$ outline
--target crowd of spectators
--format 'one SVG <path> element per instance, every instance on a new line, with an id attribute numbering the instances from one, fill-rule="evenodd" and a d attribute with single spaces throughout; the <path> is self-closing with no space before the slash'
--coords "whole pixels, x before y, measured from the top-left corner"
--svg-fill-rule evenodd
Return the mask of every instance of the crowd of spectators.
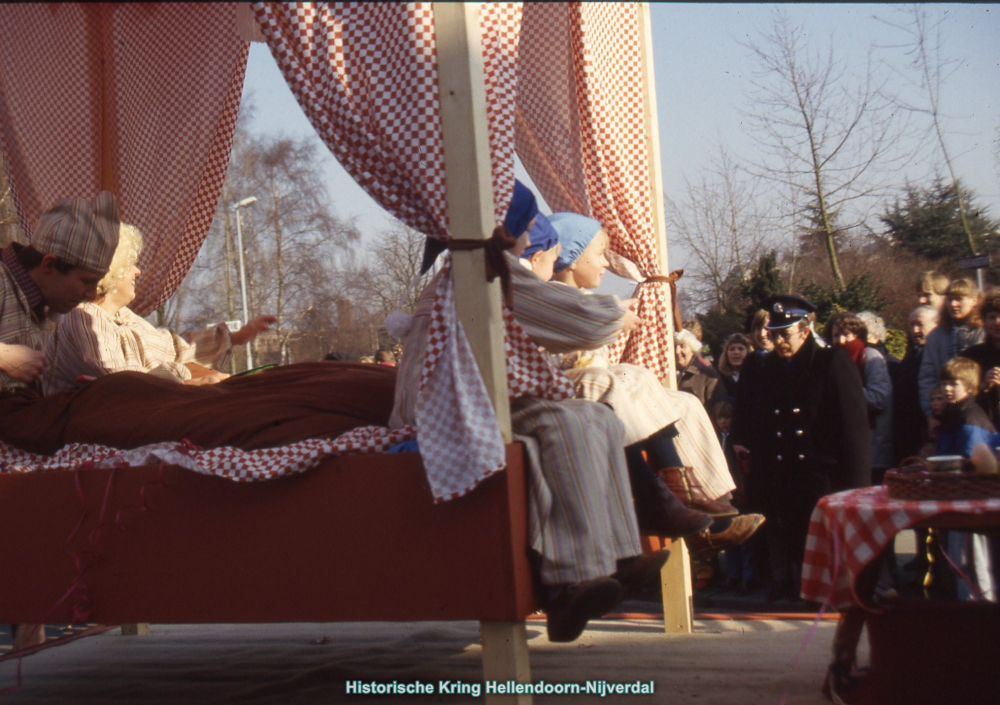
<path id="1" fill-rule="evenodd" d="M 885 345 L 887 335 L 884 321 L 872 311 L 838 312 L 828 318 L 819 336 L 812 318 L 802 318 L 817 346 L 843 350 L 858 374 L 837 384 L 852 387 L 858 383 L 864 400 L 865 429 L 848 432 L 840 441 L 847 444 L 860 440 L 867 444 L 871 484 L 881 484 L 885 472 L 910 457 L 952 454 L 969 457 L 975 443 L 1000 444 L 996 429 L 1000 416 L 1000 291 L 983 292 L 969 279 L 950 280 L 941 272 L 927 272 L 919 278 L 908 323 L 906 347 L 901 359 L 890 354 Z M 758 400 L 774 397 L 775 374 L 787 374 L 776 367 L 770 378 L 766 372 L 768 356 L 782 330 L 768 330 L 770 310 L 759 310 L 744 331 L 727 336 L 714 362 L 700 340 L 701 328 L 690 321 L 674 335 L 678 388 L 694 394 L 705 406 L 717 428 L 737 488 L 732 503 L 743 511 L 763 512 L 768 520 L 761 535 L 726 554 L 726 583 L 713 577 L 721 572 L 718 565 L 702 566 L 702 582 L 743 593 L 768 586 L 767 599 L 797 599 L 797 571 L 789 575 L 780 555 L 782 544 L 768 539 L 783 531 L 782 520 L 762 497 L 761 487 L 769 485 L 779 470 L 767 435 L 783 435 L 772 416 L 781 413 L 777 401 L 773 410 Z M 996 549 L 980 536 L 956 533 L 944 542 L 951 557 L 973 575 L 974 587 L 951 583 L 960 598 L 977 590 L 994 599 L 992 572 L 997 560 Z M 814 400 L 823 387 L 810 376 L 797 380 Z M 880 589 L 893 591 L 897 577 L 888 569 L 880 579 Z M 800 424 L 791 433 L 808 436 L 818 432 Z M 926 569 L 925 556 L 917 555 L 914 568 Z M 793 546 L 802 545 L 804 534 L 791 542 Z"/>

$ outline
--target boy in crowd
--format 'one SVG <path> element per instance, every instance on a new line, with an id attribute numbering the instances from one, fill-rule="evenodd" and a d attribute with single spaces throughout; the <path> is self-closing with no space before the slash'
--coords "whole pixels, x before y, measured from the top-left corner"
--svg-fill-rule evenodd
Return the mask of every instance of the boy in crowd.
<path id="1" fill-rule="evenodd" d="M 975 444 L 985 443 L 991 448 L 998 444 L 996 430 L 985 412 L 974 400 L 980 384 L 980 370 L 978 364 L 967 358 L 957 357 L 948 361 L 940 371 L 941 385 L 948 403 L 938 429 L 936 453 L 940 455 L 961 455 L 968 458 Z M 946 542 L 948 555 L 962 570 L 972 583 L 960 578 L 956 584 L 958 598 L 967 600 L 979 595 L 986 600 L 995 601 L 997 596 L 996 579 L 993 569 L 991 541 L 985 535 L 958 531 L 949 531 Z"/>

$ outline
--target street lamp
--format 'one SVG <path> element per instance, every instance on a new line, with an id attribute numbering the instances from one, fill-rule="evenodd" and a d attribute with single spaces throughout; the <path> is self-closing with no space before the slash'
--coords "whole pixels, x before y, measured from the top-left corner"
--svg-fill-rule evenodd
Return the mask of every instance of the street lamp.
<path id="1" fill-rule="evenodd" d="M 246 281 L 244 261 L 244 251 L 241 228 L 241 220 L 240 209 L 251 205 L 258 200 L 254 195 L 232 204 L 231 209 L 236 213 L 239 263 L 239 268 L 244 324 L 245 325 L 249 324 L 248 301 L 246 287 Z M 253 365 L 251 349 L 251 341 L 247 341 L 246 346 L 247 370 L 252 369 Z"/>

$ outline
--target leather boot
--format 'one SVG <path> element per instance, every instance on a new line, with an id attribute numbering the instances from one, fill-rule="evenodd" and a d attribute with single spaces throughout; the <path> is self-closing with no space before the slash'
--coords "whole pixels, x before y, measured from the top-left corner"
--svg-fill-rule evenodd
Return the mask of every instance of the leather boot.
<path id="1" fill-rule="evenodd" d="M 634 501 L 638 527 L 642 534 L 676 539 L 695 534 L 707 528 L 712 522 L 712 518 L 704 513 L 688 509 L 651 470 L 641 457 L 629 452 L 635 447 L 626 448 L 627 466 Z"/>
<path id="2" fill-rule="evenodd" d="M 728 528 L 716 533 L 711 533 L 707 530 L 700 533 L 696 536 L 691 537 L 687 540 L 689 549 L 693 555 L 714 555 L 728 548 L 741 544 L 752 536 L 765 522 L 764 516 L 759 514 L 738 515 L 732 520 Z"/>
<path id="3" fill-rule="evenodd" d="M 672 467 L 657 470 L 656 474 L 687 507 L 703 512 L 715 518 L 722 518 L 735 516 L 740 512 L 730 504 L 709 498 L 700 483 L 695 479 L 691 467 Z"/>

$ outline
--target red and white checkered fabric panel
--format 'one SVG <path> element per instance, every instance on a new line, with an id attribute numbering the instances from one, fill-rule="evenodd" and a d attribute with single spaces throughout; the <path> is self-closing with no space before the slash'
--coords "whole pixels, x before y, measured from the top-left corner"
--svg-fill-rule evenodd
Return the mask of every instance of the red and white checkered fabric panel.
<path id="1" fill-rule="evenodd" d="M 517 153 L 547 202 L 557 211 L 567 210 L 594 216 L 606 228 L 614 251 L 635 263 L 642 277 L 661 275 L 651 215 L 652 207 L 645 128 L 638 4 L 599 3 L 532 3 L 525 7 L 518 66 Z M 610 350 L 612 360 L 648 366 L 661 380 L 670 373 L 671 306 L 668 284 L 643 285 L 639 293 L 639 312 L 650 324 L 622 336 Z"/>
<path id="2" fill-rule="evenodd" d="M 801 592 L 803 598 L 819 602 L 830 599 L 831 604 L 839 608 L 855 604 L 854 583 L 863 568 L 876 557 L 896 534 L 917 522 L 942 514 L 954 512 L 973 514 L 1000 513 L 1000 499 L 957 501 L 907 501 L 890 499 L 882 486 L 836 493 L 820 500 L 812 515 L 802 569 Z"/>
<path id="3" fill-rule="evenodd" d="M 482 39 L 487 113 L 489 129 L 491 164 L 496 222 L 501 222 L 505 215 L 514 187 L 514 118 L 517 90 L 517 52 L 521 27 L 522 3 L 485 3 L 481 5 L 480 22 Z"/>
<path id="4" fill-rule="evenodd" d="M 185 443 L 161 443 L 130 450 L 117 450 L 103 446 L 72 444 L 49 456 L 37 455 L 0 443 L 0 468 L 4 472 L 24 472 L 69 470 L 92 465 L 98 467 L 135 467 L 160 463 L 180 466 L 201 474 L 216 476 L 239 482 L 262 481 L 304 472 L 317 466 L 321 461 L 343 454 L 381 453 L 398 443 L 416 437 L 412 426 L 393 429 L 370 426 L 356 428 L 332 440 L 312 439 L 301 441 L 284 447 L 246 451 L 231 447 L 202 450 Z"/>
<path id="5" fill-rule="evenodd" d="M 94 195 L 102 186 L 102 94 L 106 94 L 115 190 L 123 220 L 140 226 L 147 244 L 139 263 L 143 272 L 134 309 L 146 314 L 172 294 L 190 266 L 207 233 L 224 181 L 249 47 L 236 33 L 233 3 L 6 5 L 0 7 L 0 101 L 0 140 L 22 226 L 28 234 L 40 213 L 61 197 Z M 106 77 L 102 75 L 102 57 L 107 65 Z"/>
<path id="6" fill-rule="evenodd" d="M 309 120 L 339 162 L 377 203 L 409 226 L 432 237 L 447 237 L 447 216 L 443 141 L 441 125 L 432 3 L 301 3 L 255 2 L 253 6 L 257 22 L 284 77 Z"/>
<path id="7" fill-rule="evenodd" d="M 100 190 L 101 138 L 101 52 L 100 12 L 95 4 L 0 4 L 0 146 L 22 230 L 29 236 L 39 215 L 61 197 L 92 196 Z"/>
<path id="8" fill-rule="evenodd" d="M 421 455 L 435 501 L 445 501 L 467 494 L 482 480 L 505 467 L 505 449 L 496 417 L 465 334 L 457 320 L 454 301 L 454 289 L 450 256 L 436 279 L 438 287 L 432 309 L 415 411 L 415 418 Z"/>
<path id="9" fill-rule="evenodd" d="M 550 356 L 540 351 L 520 325 L 511 311 L 504 307 L 505 338 L 504 343 L 506 353 L 509 397 L 515 399 L 525 396 L 539 397 L 553 401 L 560 401 L 573 398 L 575 391 L 572 383 L 565 374 L 552 363 Z"/>

